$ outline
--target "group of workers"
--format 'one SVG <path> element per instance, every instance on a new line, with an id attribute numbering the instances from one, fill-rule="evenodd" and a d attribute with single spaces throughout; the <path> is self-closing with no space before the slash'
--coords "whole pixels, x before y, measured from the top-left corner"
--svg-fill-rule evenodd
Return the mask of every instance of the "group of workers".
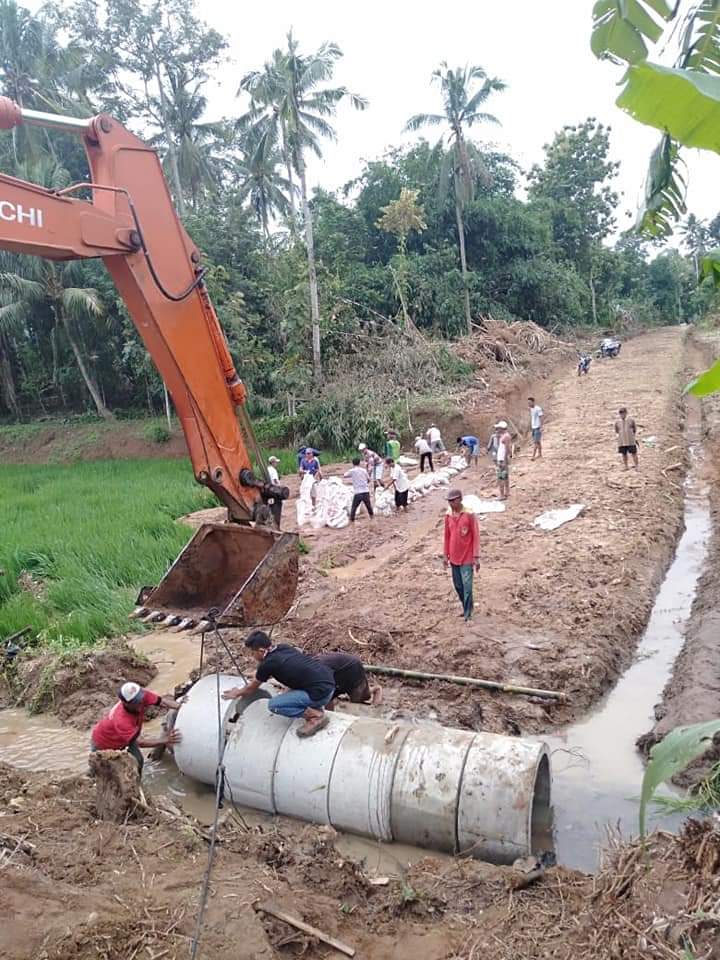
<path id="1" fill-rule="evenodd" d="M 379 685 L 370 683 L 363 664 L 357 656 L 339 651 L 312 655 L 287 644 L 274 644 L 268 634 L 259 630 L 251 633 L 245 641 L 245 646 L 257 664 L 255 678 L 244 686 L 230 689 L 223 694 L 224 699 L 234 700 L 248 697 L 269 680 L 274 680 L 288 689 L 270 698 L 268 708 L 272 714 L 305 720 L 296 730 L 299 737 L 310 737 L 328 724 L 327 710 L 334 710 L 338 698 L 344 696 L 354 703 L 368 703 L 376 707 L 382 700 L 382 691 Z M 156 736 L 143 736 L 142 731 L 147 708 L 156 706 L 176 710 L 180 709 L 182 702 L 144 688 L 134 682 L 126 682 L 120 687 L 117 704 L 92 728 L 90 752 L 101 750 L 127 750 L 136 761 L 141 775 L 145 761 L 140 748 L 170 746 L 181 742 L 181 733 L 172 728 Z"/>

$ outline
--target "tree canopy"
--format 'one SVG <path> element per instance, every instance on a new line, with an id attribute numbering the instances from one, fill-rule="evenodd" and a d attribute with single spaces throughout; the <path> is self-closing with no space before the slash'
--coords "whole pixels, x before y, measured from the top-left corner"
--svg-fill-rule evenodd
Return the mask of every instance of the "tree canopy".
<path id="1" fill-rule="evenodd" d="M 364 163 L 344 189 L 334 193 L 308 184 L 306 159 L 332 137 L 334 108 L 343 100 L 361 109 L 371 105 L 333 79 L 342 51 L 331 41 L 309 51 L 292 34 L 273 51 L 239 70 L 237 110 L 221 120 L 211 111 L 209 79 L 227 54 L 227 40 L 203 22 L 191 0 L 79 0 L 61 10 L 50 5 L 33 14 L 12 0 L 0 0 L 0 91 L 33 108 L 87 116 L 109 110 L 159 150 L 177 207 L 208 268 L 206 280 L 241 375 L 250 388 L 252 413 L 282 418 L 323 398 L 344 424 L 354 416 L 377 422 L 375 400 L 366 397 L 375 352 L 388 336 L 441 341 L 463 336 L 486 316 L 532 320 L 547 328 L 594 324 L 603 329 L 629 313 L 642 322 L 666 323 L 700 316 L 714 305 L 714 294 L 693 284 L 699 261 L 720 236 L 720 226 L 687 218 L 682 252 L 658 253 L 650 244 L 615 235 L 618 203 L 607 128 L 592 118 L 575 118 L 549 138 L 542 162 L 525 174 L 514 159 L 482 139 L 502 113 L 504 82 L 488 76 L 481 66 L 439 66 L 429 78 L 439 93 L 438 113 L 413 116 L 408 127 L 442 131 L 439 141 L 420 139 Z M 0 270 L 0 418 L 20 419 L 42 414 L 130 415 L 161 410 L 163 387 L 107 274 L 97 262 L 73 263 L 67 271 L 7 254 Z M 82 147 L 72 136 L 30 129 L 0 135 L 0 169 L 12 175 L 58 186 L 88 178 Z M 408 372 L 400 369 L 383 389 L 392 394 Z M 404 364 L 415 356 L 411 345 L 401 359 Z M 327 415 L 316 420 L 329 431 Z"/>

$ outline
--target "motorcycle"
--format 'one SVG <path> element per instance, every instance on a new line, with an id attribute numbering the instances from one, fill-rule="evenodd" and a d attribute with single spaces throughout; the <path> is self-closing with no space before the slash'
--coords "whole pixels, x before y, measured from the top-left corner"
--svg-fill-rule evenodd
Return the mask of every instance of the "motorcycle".
<path id="1" fill-rule="evenodd" d="M 619 355 L 621 348 L 621 342 L 614 337 L 603 338 L 600 345 L 599 356 L 602 358 L 615 358 Z"/>

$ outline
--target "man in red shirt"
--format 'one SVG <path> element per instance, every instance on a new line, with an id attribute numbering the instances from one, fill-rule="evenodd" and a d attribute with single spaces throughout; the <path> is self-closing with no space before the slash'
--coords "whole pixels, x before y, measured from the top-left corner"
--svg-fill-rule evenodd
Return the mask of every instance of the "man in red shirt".
<path id="1" fill-rule="evenodd" d="M 467 623 L 471 618 L 473 610 L 473 568 L 479 571 L 479 554 L 480 538 L 477 518 L 472 512 L 464 510 L 462 502 L 462 492 L 458 489 L 451 489 L 447 496 L 449 509 L 445 517 L 444 536 L 444 565 L 451 568 L 453 584 L 463 607 L 462 615 Z"/>
<path id="2" fill-rule="evenodd" d="M 172 709 L 179 709 L 180 703 L 169 697 L 164 697 L 133 682 L 125 682 L 119 690 L 119 702 L 93 728 L 91 734 L 91 751 L 127 749 L 137 762 L 141 775 L 144 763 L 141 747 L 147 748 L 178 743 L 181 738 L 179 731 L 172 730 L 167 734 L 154 738 L 140 738 L 146 707 L 159 705 Z"/>

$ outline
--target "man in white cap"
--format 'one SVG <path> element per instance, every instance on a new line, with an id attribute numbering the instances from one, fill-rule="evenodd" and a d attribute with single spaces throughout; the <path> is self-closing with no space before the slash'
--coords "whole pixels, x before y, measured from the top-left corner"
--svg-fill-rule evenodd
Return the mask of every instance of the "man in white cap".
<path id="1" fill-rule="evenodd" d="M 497 438 L 496 469 L 499 491 L 499 500 L 506 500 L 509 495 L 509 487 L 510 463 L 512 456 L 512 438 L 508 430 L 508 425 L 506 421 L 500 420 L 495 425 L 495 430 Z"/>
<path id="2" fill-rule="evenodd" d="M 271 484 L 278 485 L 280 480 L 277 466 L 280 462 L 279 458 L 271 455 L 268 459 L 268 476 Z"/>
<path id="3" fill-rule="evenodd" d="M 376 452 L 372 450 L 364 443 L 358 444 L 358 450 L 361 454 L 364 460 L 368 475 L 368 479 L 372 485 L 373 491 L 377 484 L 382 482 L 384 467 L 384 461 Z"/>
<path id="4" fill-rule="evenodd" d="M 182 739 L 179 731 L 173 730 L 166 734 L 151 738 L 142 738 L 141 734 L 146 707 L 160 705 L 172 710 L 178 710 L 181 704 L 169 697 L 160 695 L 152 691 L 145 689 L 135 682 L 126 682 L 121 687 L 118 694 L 119 700 L 106 716 L 96 723 L 91 732 L 91 751 L 112 750 L 127 750 L 135 758 L 141 775 L 144 761 L 140 748 L 150 748 L 178 743 Z"/>
<path id="5" fill-rule="evenodd" d="M 448 491 L 447 498 L 449 508 L 445 517 L 443 558 L 445 567 L 451 567 L 453 585 L 462 605 L 463 610 L 462 615 L 467 623 L 471 618 L 473 611 L 473 569 L 479 570 L 479 560 L 480 538 L 478 522 L 475 514 L 463 507 L 461 490 L 455 488 Z"/>

